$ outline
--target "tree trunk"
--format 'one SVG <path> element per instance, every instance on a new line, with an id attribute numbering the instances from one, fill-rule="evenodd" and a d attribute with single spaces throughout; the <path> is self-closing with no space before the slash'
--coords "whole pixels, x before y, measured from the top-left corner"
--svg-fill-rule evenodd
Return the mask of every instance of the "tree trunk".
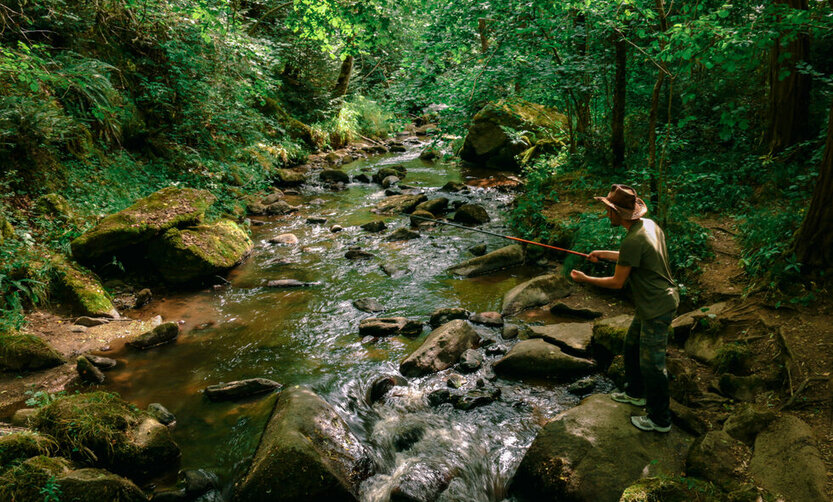
<path id="1" fill-rule="evenodd" d="M 656 129 L 659 103 L 661 91 L 666 76 L 664 71 L 660 68 L 656 82 L 653 88 L 651 99 L 651 106 L 649 114 L 648 135 L 648 164 L 647 168 L 650 176 L 650 195 L 651 207 L 653 211 L 657 211 L 659 204 L 659 185 L 656 167 Z"/>
<path id="2" fill-rule="evenodd" d="M 617 38 L 614 43 L 615 47 L 615 74 L 613 94 L 612 127 L 611 147 L 612 153 L 612 164 L 615 169 L 620 169 L 624 166 L 625 152 L 624 125 L 625 111 L 626 87 L 626 73 L 627 43 L 622 37 L 617 35 Z"/>
<path id="3" fill-rule="evenodd" d="M 590 107 L 591 93 L 588 89 L 590 77 L 585 70 L 580 78 L 584 84 L 584 88 L 575 93 L 575 109 L 577 122 L 576 129 L 578 140 L 581 144 L 585 144 L 585 135 L 589 132 L 591 119 Z M 586 19 L 585 14 L 580 12 L 574 17 L 574 26 L 576 29 L 576 52 L 583 61 L 587 56 L 587 40 Z"/>
<path id="4" fill-rule="evenodd" d="M 808 122 L 809 116 L 810 76 L 798 72 L 796 64 L 808 58 L 810 41 L 808 33 L 798 33 L 795 39 L 782 46 L 781 39 L 777 39 L 770 53 L 768 127 L 765 139 L 769 152 L 775 154 L 809 137 Z M 774 0 L 778 4 L 784 4 L 794 9 L 808 10 L 808 0 Z"/>
<path id="5" fill-rule="evenodd" d="M 833 106 L 831 106 L 828 123 L 826 142 L 822 163 L 819 170 L 819 176 L 814 189 L 813 195 L 800 228 L 795 235 L 791 251 L 795 254 L 798 260 L 803 266 L 805 271 L 833 270 Z"/>
<path id="6" fill-rule="evenodd" d="M 354 59 L 353 55 L 348 55 L 342 62 L 340 72 L 336 83 L 332 91 L 332 98 L 339 98 L 344 96 L 347 92 L 353 67 Z"/>
<path id="7" fill-rule="evenodd" d="M 480 38 L 481 49 L 481 53 L 486 53 L 489 48 L 489 43 L 487 34 L 486 21 L 485 17 L 478 20 L 478 30 Z"/>

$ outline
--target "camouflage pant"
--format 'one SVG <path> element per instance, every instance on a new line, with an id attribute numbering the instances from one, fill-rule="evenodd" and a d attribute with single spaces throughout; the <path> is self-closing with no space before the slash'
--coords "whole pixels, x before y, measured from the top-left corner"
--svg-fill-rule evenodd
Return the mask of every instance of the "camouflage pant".
<path id="1" fill-rule="evenodd" d="M 671 421 L 669 405 L 670 400 L 669 389 L 669 382 L 665 364 L 668 333 L 675 311 L 650 319 L 644 320 L 634 317 L 626 336 L 624 348 L 624 359 L 628 394 L 633 397 L 645 397 L 648 417 L 659 426 L 668 426 Z"/>

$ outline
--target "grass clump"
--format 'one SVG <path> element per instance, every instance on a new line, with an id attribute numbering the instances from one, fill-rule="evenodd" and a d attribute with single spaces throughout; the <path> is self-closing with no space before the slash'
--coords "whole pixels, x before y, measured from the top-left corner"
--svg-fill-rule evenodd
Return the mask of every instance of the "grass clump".
<path id="1" fill-rule="evenodd" d="M 751 351 L 747 345 L 737 342 L 723 344 L 718 350 L 714 362 L 715 370 L 719 373 L 730 373 L 738 375 L 748 374 L 748 368 Z"/>
<path id="2" fill-rule="evenodd" d="M 72 468 L 70 462 L 62 458 L 54 458 L 40 455 L 28 459 L 5 471 L 0 477 L 0 500 L 7 501 L 45 501 L 54 502 L 60 500 L 57 496 L 59 492 L 55 479 L 63 473 Z"/>
<path id="3" fill-rule="evenodd" d="M 0 436 L 0 471 L 18 464 L 23 460 L 33 457 L 41 455 L 49 456 L 55 453 L 57 449 L 57 444 L 53 439 L 32 431 L 23 431 L 3 436 Z"/>
<path id="4" fill-rule="evenodd" d="M 769 276 L 774 283 L 784 282 L 798 277 L 802 265 L 796 261 L 795 256 L 786 255 L 795 232 L 798 228 L 803 217 L 803 211 L 763 209 L 751 212 L 740 226 L 740 240 L 743 248 L 740 261 L 747 273 L 755 277 Z"/>

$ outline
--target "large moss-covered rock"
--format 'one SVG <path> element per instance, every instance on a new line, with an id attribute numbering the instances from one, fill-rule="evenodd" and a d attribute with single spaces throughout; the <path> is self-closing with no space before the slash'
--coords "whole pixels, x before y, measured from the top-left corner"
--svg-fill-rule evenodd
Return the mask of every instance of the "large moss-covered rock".
<path id="1" fill-rule="evenodd" d="M 358 499 L 358 485 L 372 473 L 372 463 L 365 449 L 333 407 L 310 390 L 299 387 L 294 387 L 284 391 L 280 396 L 246 475 L 235 484 L 233 500 L 241 502 L 310 501 L 353 501 Z"/>
<path id="2" fill-rule="evenodd" d="M 594 322 L 592 343 L 594 354 L 597 360 L 607 363 L 616 356 L 623 354 L 624 348 L 624 342 L 629 328 L 633 320 L 633 315 L 622 314 L 624 315 L 600 319 Z"/>
<path id="3" fill-rule="evenodd" d="M 93 392 L 62 397 L 43 407 L 32 420 L 36 429 L 53 437 L 59 444 L 61 451 L 72 457 L 126 476 L 139 478 L 159 473 L 175 467 L 180 454 L 179 448 L 174 442 L 168 429 L 147 413 L 139 410 L 112 394 L 104 392 Z"/>
<path id="4" fill-rule="evenodd" d="M 554 140 L 567 125 L 567 117 L 554 109 L 520 100 L 502 100 L 488 104 L 474 116 L 459 154 L 463 160 L 480 164 L 492 169 L 516 169 L 520 166 L 514 157 L 530 147 L 526 142 L 514 140 L 501 128 L 505 127 L 519 131 L 524 130 L 534 132 L 537 138 Z"/>
<path id="5" fill-rule="evenodd" d="M 102 502 L 106 501 L 123 502 L 143 502 L 148 500 L 142 491 L 130 480 L 102 469 L 84 468 L 61 473 L 55 480 L 61 492 L 61 500 L 76 502 Z"/>
<path id="6" fill-rule="evenodd" d="M 108 216 L 101 220 L 97 226 L 71 242 L 73 256 L 80 260 L 87 260 L 105 256 L 121 249 L 146 241 L 170 228 L 187 226 L 201 222 L 205 212 L 216 198 L 207 191 L 187 188 L 168 187 L 139 200 L 126 209 Z"/>
<path id="7" fill-rule="evenodd" d="M 185 283 L 193 280 L 226 272 L 237 264 L 251 251 L 253 244 L 250 238 L 240 227 L 230 220 L 222 220 L 215 223 L 196 226 L 183 229 L 172 228 L 159 238 L 152 241 L 149 246 L 148 257 L 167 281 L 173 283 Z"/>
<path id="8" fill-rule="evenodd" d="M 95 274 L 77 264 L 67 261 L 63 257 L 55 256 L 52 260 L 52 266 L 54 273 L 54 286 L 57 296 L 67 301 L 78 315 L 93 317 L 105 317 L 118 318 L 119 314 Z"/>
<path id="9" fill-rule="evenodd" d="M 514 315 L 527 309 L 545 305 L 557 299 L 570 295 L 570 282 L 560 274 L 549 274 L 534 278 L 516 286 L 506 293 L 503 298 L 501 314 L 505 316 Z"/>
<path id="10" fill-rule="evenodd" d="M 421 346 L 408 356 L 400 365 L 400 372 L 407 377 L 416 377 L 440 371 L 450 367 L 458 362 L 462 354 L 467 350 L 474 347 L 479 340 L 479 336 L 475 331 L 465 320 L 455 319 L 435 329 L 430 333 Z"/>
<path id="11" fill-rule="evenodd" d="M 509 245 L 491 252 L 490 253 L 467 260 L 451 267 L 447 270 L 452 274 L 467 277 L 471 277 L 483 275 L 496 271 L 520 265 L 524 262 L 524 253 L 523 248 L 519 245 Z"/>
<path id="12" fill-rule="evenodd" d="M 626 488 L 641 478 L 661 475 L 674 477 L 683 472 L 686 455 L 693 438 L 675 428 L 668 434 L 642 432 L 630 423 L 630 416 L 641 413 L 637 407 L 612 401 L 608 395 L 593 395 L 582 401 L 580 405 L 562 413 L 542 428 L 526 453 L 512 481 L 511 491 L 530 500 L 593 502 L 617 502 Z"/>
<path id="13" fill-rule="evenodd" d="M 41 339 L 31 334 L 17 333 L 0 333 L 0 371 L 29 371 L 53 367 L 64 363 L 63 357 Z"/>
<path id="14" fill-rule="evenodd" d="M 0 472 L 10 465 L 14 462 L 23 460 L 40 455 L 49 455 L 55 452 L 57 448 L 55 441 L 48 437 L 35 432 L 25 430 L 0 437 Z"/>
<path id="15" fill-rule="evenodd" d="M 304 173 L 290 169 L 276 169 L 272 184 L 279 187 L 293 187 L 303 185 L 306 181 L 306 177 Z"/>
<path id="16" fill-rule="evenodd" d="M 73 468 L 71 462 L 62 458 L 53 458 L 40 455 L 25 460 L 19 464 L 8 469 L 0 475 L 0 500 L 14 502 L 31 502 L 47 500 L 44 494 L 49 493 L 57 495 L 57 485 L 54 479 Z"/>

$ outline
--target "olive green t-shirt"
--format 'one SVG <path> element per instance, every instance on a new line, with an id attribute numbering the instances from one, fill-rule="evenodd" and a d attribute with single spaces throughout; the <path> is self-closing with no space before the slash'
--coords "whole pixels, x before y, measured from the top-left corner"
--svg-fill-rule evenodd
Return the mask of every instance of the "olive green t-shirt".
<path id="1" fill-rule="evenodd" d="M 643 217 L 631 226 L 621 243 L 617 264 L 632 267 L 628 280 L 633 296 L 637 315 L 640 319 L 647 320 L 675 310 L 679 304 L 679 294 L 671 275 L 664 233 L 654 221 Z"/>

